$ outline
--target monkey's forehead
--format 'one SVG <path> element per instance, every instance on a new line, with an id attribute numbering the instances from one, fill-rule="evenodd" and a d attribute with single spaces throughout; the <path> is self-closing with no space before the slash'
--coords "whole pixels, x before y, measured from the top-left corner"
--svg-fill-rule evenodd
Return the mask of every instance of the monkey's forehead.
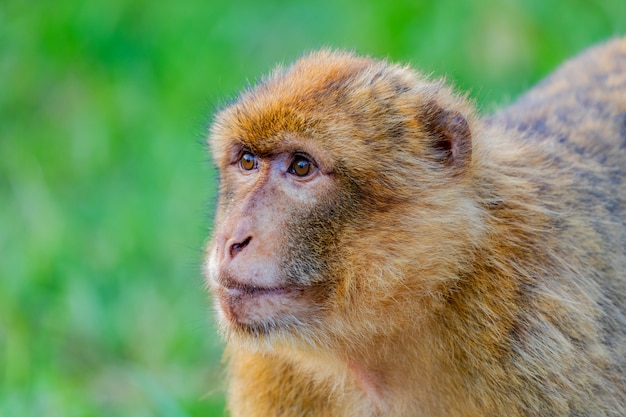
<path id="1" fill-rule="evenodd" d="M 283 132 L 290 132 L 308 136 L 316 132 L 337 133 L 337 126 L 357 125 L 367 132 L 367 121 L 379 124 L 395 117 L 405 109 L 409 114 L 413 113 L 420 100 L 418 96 L 431 96 L 424 82 L 417 73 L 407 68 L 368 58 L 359 57 L 349 53 L 322 50 L 302 58 L 287 69 L 278 69 L 256 86 L 242 93 L 238 100 L 216 115 L 212 130 L 213 137 L 248 141 L 269 140 Z"/>

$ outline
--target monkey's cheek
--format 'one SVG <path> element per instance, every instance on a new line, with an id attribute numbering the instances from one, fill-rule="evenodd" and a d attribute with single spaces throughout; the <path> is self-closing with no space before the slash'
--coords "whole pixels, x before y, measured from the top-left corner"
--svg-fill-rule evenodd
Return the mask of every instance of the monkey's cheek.
<path id="1" fill-rule="evenodd" d="M 303 295 L 303 290 L 299 289 L 278 288 L 250 293 L 238 290 L 220 289 L 217 295 L 224 319 L 234 325 L 255 326 L 267 324 L 279 324 L 287 319 L 304 314 L 309 310 L 307 299 Z"/>

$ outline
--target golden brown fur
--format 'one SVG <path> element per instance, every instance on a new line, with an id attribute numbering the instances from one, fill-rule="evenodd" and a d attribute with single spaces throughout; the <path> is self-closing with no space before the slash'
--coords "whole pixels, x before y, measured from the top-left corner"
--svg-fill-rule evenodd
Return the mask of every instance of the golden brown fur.
<path id="1" fill-rule="evenodd" d="M 211 132 L 211 144 L 221 177 L 215 236 L 207 251 L 207 273 L 226 340 L 230 374 L 229 407 L 232 416 L 626 416 L 626 37 L 600 46 L 574 58 L 514 104 L 491 117 L 479 118 L 470 104 L 441 81 L 433 81 L 408 68 L 340 52 L 322 51 L 306 56 L 287 69 L 280 69 L 218 114 Z M 290 163 L 302 152 L 314 165 L 311 176 L 294 176 Z M 242 168 L 242 154 L 253 155 L 255 168 Z"/>

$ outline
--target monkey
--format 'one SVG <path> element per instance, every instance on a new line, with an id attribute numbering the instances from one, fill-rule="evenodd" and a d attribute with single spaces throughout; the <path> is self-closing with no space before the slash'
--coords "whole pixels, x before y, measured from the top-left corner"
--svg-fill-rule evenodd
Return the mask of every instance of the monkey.
<path id="1" fill-rule="evenodd" d="M 339 50 L 325 49 L 306 54 L 290 66 L 280 67 L 215 114 L 207 140 L 220 177 L 214 231 L 207 245 L 203 269 L 226 346 L 228 409 L 233 417 L 511 416 L 626 416 L 626 38 L 617 38 L 588 50 L 570 60 L 506 108 L 481 116 L 475 104 L 443 79 L 426 76 L 411 67 Z"/>

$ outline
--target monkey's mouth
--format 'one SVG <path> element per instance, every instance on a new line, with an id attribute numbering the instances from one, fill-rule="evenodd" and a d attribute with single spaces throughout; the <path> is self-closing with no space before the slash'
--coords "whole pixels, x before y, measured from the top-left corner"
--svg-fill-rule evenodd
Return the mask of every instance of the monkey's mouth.
<path id="1" fill-rule="evenodd" d="M 259 296 L 273 294 L 278 295 L 283 294 L 288 292 L 288 287 L 282 286 L 269 287 L 243 283 L 229 275 L 223 274 L 217 278 L 218 291 L 227 297 L 235 299 L 244 298 L 253 298 Z"/>
<path id="2" fill-rule="evenodd" d="M 237 285 L 232 287 L 226 286 L 222 287 L 226 295 L 230 298 L 245 298 L 243 297 L 251 298 L 259 296 L 271 294 L 278 295 L 287 293 L 289 291 L 284 287 L 265 287 L 253 286 L 241 285 Z"/>
<path id="3" fill-rule="evenodd" d="M 302 310 L 302 306 L 304 289 L 294 286 L 282 286 L 268 287 L 244 284 L 227 279 L 219 282 L 215 292 L 219 305 L 225 319 L 238 328 L 242 325 L 247 326 L 256 326 L 266 324 L 270 322 L 278 324 L 286 317 L 296 315 Z"/>

